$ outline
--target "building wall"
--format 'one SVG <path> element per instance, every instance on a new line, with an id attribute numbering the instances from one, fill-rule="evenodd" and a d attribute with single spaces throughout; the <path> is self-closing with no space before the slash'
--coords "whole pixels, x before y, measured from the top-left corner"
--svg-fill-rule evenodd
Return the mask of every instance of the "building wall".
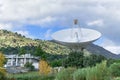
<path id="1" fill-rule="evenodd" d="M 25 62 L 32 62 L 34 67 L 37 68 L 38 68 L 38 61 L 39 63 L 38 57 L 35 57 L 29 54 L 24 54 L 26 55 L 19 55 L 21 56 L 15 55 L 6 55 L 7 61 L 6 65 L 4 66 L 7 67 L 12 66 L 16 66 L 25 67 L 23 66 L 27 63 Z"/>

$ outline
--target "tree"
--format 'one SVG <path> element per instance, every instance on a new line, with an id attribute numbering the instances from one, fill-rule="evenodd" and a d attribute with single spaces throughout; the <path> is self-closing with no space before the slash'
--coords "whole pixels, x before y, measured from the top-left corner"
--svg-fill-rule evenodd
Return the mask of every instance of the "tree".
<path id="1" fill-rule="evenodd" d="M 92 54 L 89 56 L 84 57 L 84 62 L 83 63 L 84 67 L 86 67 L 91 66 L 89 67 L 94 66 L 97 64 L 95 63 L 100 63 L 104 60 L 106 60 L 106 58 L 104 57 L 105 56 Z"/>
<path id="2" fill-rule="evenodd" d="M 64 66 L 67 67 L 76 67 L 79 68 L 77 67 L 82 68 L 83 67 L 83 63 L 84 57 L 83 52 L 71 52 L 65 60 L 64 62 Z"/>
<path id="3" fill-rule="evenodd" d="M 4 78 L 6 74 L 6 69 L 5 71 L 4 65 L 6 61 L 5 57 L 1 52 L 0 55 L 0 79 L 3 79 Z"/>
<path id="4" fill-rule="evenodd" d="M 110 72 L 113 77 L 120 77 L 120 63 L 114 63 L 112 64 L 111 64 L 109 68 Z"/>
<path id="5" fill-rule="evenodd" d="M 35 55 L 38 56 L 40 56 L 41 60 L 39 62 L 39 68 L 40 74 L 46 75 L 50 73 L 51 69 L 51 68 L 46 60 L 47 59 L 46 54 L 46 52 L 42 50 L 41 46 L 39 45 L 36 49 Z"/>
<path id="6" fill-rule="evenodd" d="M 120 59 L 111 59 L 111 58 L 107 60 L 107 66 L 109 67 L 111 64 L 116 63 L 120 63 Z"/>
<path id="7" fill-rule="evenodd" d="M 25 63 L 27 64 L 23 65 L 31 71 L 33 71 L 35 69 L 33 65 L 32 66 L 32 62 L 27 62 Z"/>
<path id="8" fill-rule="evenodd" d="M 40 58 L 45 60 L 46 58 L 46 52 L 41 49 L 43 48 L 39 45 L 40 46 L 37 46 L 35 50 L 35 54 L 33 55 L 37 56 L 41 57 Z"/>
<path id="9" fill-rule="evenodd" d="M 19 55 L 22 55 L 26 53 L 26 51 L 24 47 L 21 47 L 19 50 Z"/>
<path id="10" fill-rule="evenodd" d="M 104 60 L 106 60 L 106 58 L 104 56 L 92 54 L 88 56 L 84 56 L 84 53 L 82 52 L 71 52 L 68 56 L 64 61 L 64 66 L 67 67 L 74 67 L 81 68 L 90 66 L 94 66 L 97 64 L 95 63 L 100 63 Z"/>
<path id="11" fill-rule="evenodd" d="M 0 55 L 0 67 L 3 67 L 6 60 L 5 61 L 5 57 L 1 52 Z"/>
<path id="12" fill-rule="evenodd" d="M 50 65 L 53 67 L 57 67 L 62 66 L 62 64 L 63 60 L 61 59 L 57 60 L 54 60 L 50 62 Z"/>
<path id="13" fill-rule="evenodd" d="M 51 72 L 51 68 L 47 62 L 48 61 L 42 60 L 40 60 L 39 65 L 39 70 L 40 74 L 45 75 L 49 74 Z"/>

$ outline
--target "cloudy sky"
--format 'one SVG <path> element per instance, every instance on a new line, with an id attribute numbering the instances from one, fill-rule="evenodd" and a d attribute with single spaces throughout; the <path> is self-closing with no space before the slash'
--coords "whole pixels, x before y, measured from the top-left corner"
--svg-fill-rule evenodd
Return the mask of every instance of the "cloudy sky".
<path id="1" fill-rule="evenodd" d="M 50 35 L 54 32 L 63 29 L 68 28 L 72 25 L 73 19 L 77 18 L 79 20 L 81 27 L 85 28 L 89 28 L 97 30 L 101 32 L 103 34 L 102 35 L 101 39 L 96 42 L 96 44 L 101 46 L 107 49 L 108 50 L 113 52 L 117 54 L 120 54 L 120 9 L 120 0 L 0 0 L 0 29 L 6 29 L 15 32 L 21 33 L 21 34 L 31 38 L 37 38 L 46 40 L 51 39 Z"/>

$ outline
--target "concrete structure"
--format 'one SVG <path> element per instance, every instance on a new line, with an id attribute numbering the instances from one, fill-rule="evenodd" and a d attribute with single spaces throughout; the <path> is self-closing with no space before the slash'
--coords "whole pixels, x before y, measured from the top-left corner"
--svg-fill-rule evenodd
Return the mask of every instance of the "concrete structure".
<path id="1" fill-rule="evenodd" d="M 35 68 L 38 68 L 38 64 L 39 58 L 37 57 L 35 57 L 30 54 L 26 54 L 24 55 L 5 55 L 7 59 L 7 63 L 6 63 L 5 67 L 16 66 L 18 66 L 23 67 L 26 63 L 27 62 L 32 62 Z"/>

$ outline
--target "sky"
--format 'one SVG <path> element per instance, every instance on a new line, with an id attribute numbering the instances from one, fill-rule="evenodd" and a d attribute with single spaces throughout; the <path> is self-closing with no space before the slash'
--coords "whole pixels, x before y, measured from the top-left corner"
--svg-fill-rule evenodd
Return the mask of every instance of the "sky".
<path id="1" fill-rule="evenodd" d="M 36 39 L 40 39 L 47 40 L 51 39 L 51 34 L 59 30 L 65 29 L 71 27 L 74 19 L 78 19 L 81 27 L 86 28 L 94 29 L 102 33 L 102 37 L 97 41 L 94 43 L 116 54 L 120 54 L 120 9 L 120 4 L 119 6 L 120 0 L 0 0 L 0 29 L 5 29 L 10 31 L 17 32 L 30 38 Z"/>

